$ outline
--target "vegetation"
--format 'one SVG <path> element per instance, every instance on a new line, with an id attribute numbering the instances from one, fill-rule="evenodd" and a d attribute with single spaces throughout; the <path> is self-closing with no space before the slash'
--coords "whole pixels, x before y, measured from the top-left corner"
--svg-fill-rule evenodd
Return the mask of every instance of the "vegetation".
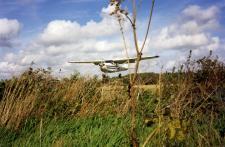
<path id="1" fill-rule="evenodd" d="M 2 79 L 0 82 L 0 102 L 1 100 L 2 99 L 5 87 L 5 83 Z"/>
<path id="2" fill-rule="evenodd" d="M 102 146 L 130 146 L 131 117 L 130 112 L 131 99 L 129 99 L 128 84 L 126 81 L 127 77 L 110 79 L 108 82 L 104 83 L 96 77 L 83 77 L 78 74 L 60 80 L 52 77 L 49 70 L 39 69 L 34 70 L 31 68 L 20 76 L 7 80 L 1 82 L 1 94 L 3 95 L 0 102 L 0 146 Z M 137 96 L 137 114 L 135 118 L 137 123 L 137 139 L 141 146 L 221 146 L 225 144 L 225 71 L 225 66 L 215 58 L 210 56 L 197 60 L 193 60 L 189 57 L 186 63 L 179 68 L 174 68 L 174 72 L 157 74 L 149 73 L 142 74 L 137 78 L 148 80 L 154 78 L 156 90 L 154 92 L 148 89 L 143 89 L 136 86 L 135 93 Z M 144 81 L 143 84 L 148 83 Z"/>
<path id="3" fill-rule="evenodd" d="M 130 1 L 130 2 L 132 6 L 132 15 L 130 15 L 130 12 L 123 6 L 124 0 L 110 0 L 110 5 L 114 7 L 113 13 L 112 11 L 110 15 L 114 16 L 117 18 L 122 36 L 123 39 L 124 49 L 126 53 L 127 58 L 129 58 L 127 45 L 125 33 L 124 32 L 123 23 L 126 19 L 128 21 L 132 29 L 133 41 L 134 47 L 136 54 L 135 53 L 136 59 L 134 73 L 129 75 L 129 80 L 128 89 L 129 95 L 128 93 L 129 98 L 131 101 L 130 109 L 131 109 L 131 122 L 130 134 L 131 142 L 132 146 L 137 147 L 139 146 L 139 143 L 137 137 L 136 123 L 137 107 L 137 99 L 136 101 L 137 96 L 135 93 L 135 86 L 138 82 L 138 72 L 143 53 L 145 46 L 149 33 L 152 18 L 155 1 L 156 0 L 152 0 L 152 4 L 150 9 L 149 12 L 149 17 L 147 18 L 148 22 L 143 42 L 140 44 L 138 43 L 140 35 L 139 37 L 137 30 L 138 25 L 137 24 L 137 14 L 138 4 L 139 2 L 135 0 Z M 129 65 L 129 60 L 128 63 Z"/>

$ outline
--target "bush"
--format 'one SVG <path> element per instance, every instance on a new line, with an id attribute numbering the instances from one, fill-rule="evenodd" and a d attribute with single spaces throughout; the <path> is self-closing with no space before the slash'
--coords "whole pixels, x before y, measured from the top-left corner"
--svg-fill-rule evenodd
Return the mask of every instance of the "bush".
<path id="1" fill-rule="evenodd" d="M 36 144 L 51 145 L 88 145 L 87 143 L 94 145 L 108 145 L 120 145 L 129 146 L 130 111 L 130 102 L 127 85 L 128 81 L 127 76 L 121 79 L 113 78 L 104 83 L 96 77 L 83 77 L 77 73 L 69 78 L 59 79 L 52 77 L 49 70 L 41 69 L 29 69 L 20 76 L 2 82 L 4 93 L 0 102 L 0 127 L 3 133 L 1 137 L 5 140 L 0 140 L 0 145 L 11 145 L 32 146 Z M 141 144 L 152 146 L 222 146 L 225 142 L 224 138 L 225 128 L 225 64 L 210 56 L 197 60 L 192 60 L 190 56 L 185 64 L 178 68 L 174 68 L 173 72 L 168 72 L 160 74 L 147 73 L 140 75 L 139 84 L 155 84 L 155 90 L 144 87 L 136 86 L 134 90 L 137 97 L 137 134 Z M 45 135 L 40 137 L 40 134 Z M 9 135 L 3 135 L 8 133 Z"/>
<path id="2" fill-rule="evenodd" d="M 189 57 L 186 63 L 180 67 L 176 73 L 170 73 L 162 74 L 161 78 L 159 82 L 161 87 L 158 96 L 158 103 L 155 109 L 155 115 L 157 115 L 158 119 L 155 123 L 158 125 L 156 133 L 152 139 L 161 138 L 155 145 L 159 144 L 163 145 L 188 146 L 222 146 L 225 142 L 224 133 L 225 101 L 225 67 L 224 63 L 218 61 L 218 59 L 214 59 L 210 56 L 197 60 L 193 60 Z"/>

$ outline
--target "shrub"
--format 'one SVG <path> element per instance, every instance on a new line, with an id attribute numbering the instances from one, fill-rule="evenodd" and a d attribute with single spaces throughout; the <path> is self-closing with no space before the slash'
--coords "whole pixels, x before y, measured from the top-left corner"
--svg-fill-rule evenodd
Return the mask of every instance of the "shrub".
<path id="1" fill-rule="evenodd" d="M 158 102 L 154 113 L 158 116 L 156 132 L 153 136 L 152 140 L 156 139 L 156 144 L 166 145 L 191 146 L 221 146 L 225 143 L 224 136 L 224 126 L 225 108 L 225 67 L 223 62 L 219 62 L 217 58 L 215 60 L 211 55 L 198 60 L 193 60 L 189 57 L 186 63 L 179 68 L 177 74 L 171 73 L 162 74 L 159 84 L 160 90 L 158 96 Z M 160 137 L 162 139 L 157 141 L 156 137 Z M 148 138 L 146 142 L 150 141 Z"/>

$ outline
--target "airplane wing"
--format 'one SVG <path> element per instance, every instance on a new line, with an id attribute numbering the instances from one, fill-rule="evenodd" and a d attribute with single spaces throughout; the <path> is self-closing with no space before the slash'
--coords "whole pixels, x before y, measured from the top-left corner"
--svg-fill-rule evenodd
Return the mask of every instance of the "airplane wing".
<path id="1" fill-rule="evenodd" d="M 137 58 L 131 58 L 127 59 L 123 59 L 109 60 L 105 60 L 105 62 L 112 62 L 120 64 L 129 63 L 135 63 Z M 141 60 L 144 60 L 157 58 L 160 56 L 149 56 L 147 57 L 142 57 Z"/>
<path id="2" fill-rule="evenodd" d="M 100 64 L 100 63 L 104 62 L 104 60 L 100 61 L 101 60 L 97 61 L 69 61 L 69 63 L 92 63 L 96 65 Z"/>
<path id="3" fill-rule="evenodd" d="M 92 63 L 96 65 L 100 64 L 101 63 L 115 63 L 119 64 L 130 63 L 135 63 L 137 58 L 131 58 L 127 59 L 121 59 L 109 60 L 105 60 L 91 61 L 71 61 L 68 63 Z M 149 56 L 147 57 L 142 57 L 141 60 L 145 60 L 157 58 L 160 56 Z"/>

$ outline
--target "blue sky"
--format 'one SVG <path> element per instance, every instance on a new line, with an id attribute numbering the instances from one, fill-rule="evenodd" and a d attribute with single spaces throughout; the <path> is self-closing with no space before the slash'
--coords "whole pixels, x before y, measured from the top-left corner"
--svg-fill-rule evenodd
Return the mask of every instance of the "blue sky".
<path id="1" fill-rule="evenodd" d="M 74 20 L 78 22 L 83 25 L 92 19 L 97 21 L 101 20 L 100 14 L 102 8 L 108 6 L 108 0 L 56 0 L 58 1 L 52 0 L 0 0 L 0 18 L 17 19 L 23 26 L 23 35 L 31 35 L 28 33 L 35 33 L 39 31 L 45 27 L 50 21 L 58 19 Z M 191 5 L 198 5 L 204 7 L 208 7 L 212 5 L 217 5 L 222 7 L 221 12 L 222 13 L 225 11 L 225 7 L 223 6 L 224 0 L 217 0 L 215 3 L 215 0 L 166 0 L 168 1 L 162 0 L 156 0 L 155 11 L 155 16 L 161 20 L 156 22 L 161 26 L 163 26 L 177 18 L 177 16 L 186 6 Z M 151 2 L 147 0 L 142 0 L 141 10 L 139 14 L 142 19 L 145 19 L 148 13 L 149 6 Z M 221 15 L 221 23 L 225 23 L 225 16 Z M 129 2 L 127 6 L 130 6 Z"/>
<path id="2" fill-rule="evenodd" d="M 120 33 L 115 19 L 111 17 L 107 14 L 109 10 L 108 4 L 108 0 L 15 0 L 0 0 L 0 78 L 8 77 L 26 69 L 33 60 L 40 66 L 44 67 L 51 66 L 57 71 L 60 67 L 67 74 L 73 73 L 74 69 L 84 73 L 91 73 L 99 69 L 93 67 L 92 70 L 85 70 L 91 66 L 69 65 L 65 61 L 73 58 L 81 60 L 84 59 L 115 58 L 124 57 Z M 163 57 L 158 61 L 143 63 L 143 72 L 147 68 L 154 66 L 158 66 L 165 65 L 168 69 L 178 63 L 182 62 L 190 49 L 196 50 L 194 54 L 196 57 L 203 56 L 210 48 L 224 60 L 225 50 L 224 46 L 225 34 L 225 0 L 156 0 L 151 30 L 151 35 L 144 53 L 153 55 L 158 54 Z M 143 37 L 146 24 L 146 20 L 151 3 L 149 0 L 142 0 L 138 10 L 138 15 L 139 35 Z M 127 28 L 127 39 L 130 44 L 130 49 L 132 46 L 132 41 L 129 32 L 130 27 L 125 24 Z M 130 1 L 126 1 L 124 4 L 131 11 Z M 130 54 L 132 56 L 132 49 L 131 49 Z M 153 70 L 158 71 L 155 67 Z M 195 39 L 191 42 L 191 38 Z M 58 64 L 55 60 L 59 60 Z"/>

